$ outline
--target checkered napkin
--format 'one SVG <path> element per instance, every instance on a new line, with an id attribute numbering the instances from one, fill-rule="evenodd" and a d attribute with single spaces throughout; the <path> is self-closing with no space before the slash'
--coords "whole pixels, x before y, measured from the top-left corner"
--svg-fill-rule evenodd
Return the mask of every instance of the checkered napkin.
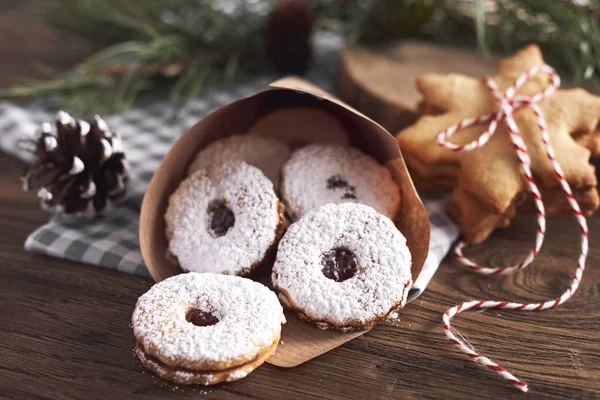
<path id="1" fill-rule="evenodd" d="M 139 247 L 139 214 L 144 192 L 155 170 L 177 137 L 209 112 L 261 89 L 278 77 L 264 76 L 250 82 L 211 91 L 191 103 L 182 117 L 173 122 L 173 107 L 165 102 L 148 103 L 123 114 L 104 117 L 111 129 L 121 134 L 131 172 L 127 198 L 110 213 L 94 220 L 83 220 L 67 216 L 57 216 L 30 234 L 25 243 L 26 250 L 117 270 L 146 277 L 150 276 L 143 262 Z M 422 293 L 452 244 L 458 236 L 458 230 L 445 213 L 447 196 L 440 194 L 423 198 L 431 223 L 431 241 L 429 254 L 421 274 L 408 297 L 412 300 Z M 17 141 L 24 135 L 33 135 L 43 121 L 53 121 L 54 115 L 34 106 L 24 108 L 8 103 L 0 103 L 0 149 L 25 160 L 31 156 L 17 149 Z M 337 52 L 341 44 L 339 37 L 331 35 L 318 35 L 316 42 L 315 66 L 306 79 L 326 90 L 332 91 L 336 68 Z"/>

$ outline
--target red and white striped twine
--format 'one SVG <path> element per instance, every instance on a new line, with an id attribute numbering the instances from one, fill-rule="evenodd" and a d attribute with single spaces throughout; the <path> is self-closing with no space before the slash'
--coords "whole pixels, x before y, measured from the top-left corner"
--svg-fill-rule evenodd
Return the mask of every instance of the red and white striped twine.
<path id="1" fill-rule="evenodd" d="M 455 315 L 470 309 L 500 309 L 534 311 L 547 309 L 556 307 L 568 300 L 576 291 L 580 283 L 585 266 L 588 249 L 588 229 L 586 221 L 558 162 L 549 140 L 546 122 L 542 111 L 538 104 L 542 99 L 556 91 L 560 85 L 560 79 L 554 68 L 545 65 L 534 67 L 524 73 L 502 94 L 491 77 L 487 76 L 483 79 L 496 99 L 499 106 L 498 112 L 464 120 L 450 127 L 438 135 L 437 140 L 440 145 L 455 151 L 469 151 L 483 146 L 495 132 L 500 122 L 505 118 L 513 146 L 524 173 L 537 210 L 538 229 L 534 246 L 530 253 L 518 264 L 510 267 L 490 268 L 480 266 L 464 256 L 462 250 L 467 245 L 463 240 L 453 249 L 459 261 L 468 268 L 478 273 L 491 276 L 502 275 L 521 270 L 531 264 L 543 243 L 546 227 L 546 216 L 541 194 L 533 178 L 530 167 L 531 163 L 527 148 L 513 117 L 514 110 L 522 106 L 529 106 L 535 114 L 543 143 L 554 170 L 580 228 L 581 236 L 581 248 L 575 273 L 568 289 L 556 299 L 544 302 L 527 304 L 502 301 L 492 301 L 476 300 L 462 303 L 447 310 L 442 317 L 444 332 L 450 341 L 477 363 L 494 371 L 518 389 L 524 392 L 528 390 L 527 384 L 488 358 L 477 353 L 454 334 L 450 322 Z M 553 82 L 544 90 L 530 97 L 514 95 L 531 77 L 541 72 L 549 74 Z M 464 145 L 459 145 L 447 142 L 447 139 L 465 127 L 490 122 L 488 129 L 474 141 Z"/>

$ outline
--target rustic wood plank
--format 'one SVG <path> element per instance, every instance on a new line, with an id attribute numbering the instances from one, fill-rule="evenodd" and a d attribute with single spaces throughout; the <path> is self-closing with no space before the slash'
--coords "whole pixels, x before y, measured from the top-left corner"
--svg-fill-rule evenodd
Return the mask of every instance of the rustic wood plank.
<path id="1" fill-rule="evenodd" d="M 51 70 L 60 71 L 70 67 L 95 48 L 92 44 L 78 37 L 71 37 L 52 29 L 40 20 L 40 11 L 39 7 L 43 4 L 34 0 L 1 0 L 0 5 L 0 49 L 1 61 L 0 88 L 24 83 L 24 78 L 47 79 L 48 75 L 45 67 L 50 67 Z"/>
<path id="2" fill-rule="evenodd" d="M 119 399 L 139 395 L 150 398 L 165 398 L 176 393 L 178 397 L 191 398 L 203 393 L 210 397 L 226 396 L 260 398 L 351 398 L 359 395 L 378 398 L 415 396 L 437 398 L 513 396 L 515 392 L 491 374 L 480 369 L 453 348 L 442 334 L 440 317 L 445 308 L 461 300 L 477 298 L 492 298 L 531 301 L 555 296 L 567 286 L 577 250 L 575 225 L 565 217 L 551 218 L 547 244 L 536 265 L 516 275 L 498 279 L 485 279 L 463 270 L 450 261 L 445 262 L 426 293 L 403 311 L 399 322 L 377 326 L 366 335 L 298 368 L 282 369 L 265 365 L 242 381 L 208 388 L 173 386 L 142 370 L 132 355 L 134 341 L 129 323 L 135 300 L 153 284 L 149 280 L 98 268 L 26 253 L 21 248 L 27 234 L 48 217 L 38 209 L 35 195 L 21 193 L 18 178 L 23 165 L 5 155 L 0 155 L 0 294 L 0 353 L 3 361 L 0 366 L 0 397 L 100 397 L 109 392 Z M 467 313 L 457 318 L 456 327 L 483 353 L 494 357 L 530 383 L 531 393 L 549 398 L 593 398 L 600 390 L 600 350 L 598 346 L 600 318 L 600 248 L 592 246 L 589 262 L 590 266 L 575 297 L 556 310 L 536 313 L 499 312 Z M 495 265 L 516 259 L 527 251 L 534 227 L 532 216 L 518 217 L 510 229 L 497 232 L 485 245 L 472 252 L 477 259 Z M 591 237 L 600 234 L 600 217 L 590 217 Z"/>

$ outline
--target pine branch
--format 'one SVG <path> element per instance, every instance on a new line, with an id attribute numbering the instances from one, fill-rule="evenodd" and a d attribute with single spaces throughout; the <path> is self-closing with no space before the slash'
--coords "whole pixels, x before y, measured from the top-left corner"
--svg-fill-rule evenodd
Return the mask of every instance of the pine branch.
<path id="1" fill-rule="evenodd" d="M 40 96 L 82 115 L 98 112 L 120 111 L 130 107 L 139 95 L 149 91 L 170 92 L 170 99 L 183 108 L 187 102 L 211 85 L 230 81 L 238 76 L 264 70 L 264 31 L 266 19 L 278 0 L 233 1 L 206 0 L 57 0 L 40 4 L 49 21 L 57 27 L 99 42 L 104 48 L 85 60 L 72 72 L 47 81 L 39 81 L 0 92 L 0 96 Z M 597 81 L 600 76 L 600 0 L 590 0 L 582 6 L 570 0 L 423 0 L 307 0 L 317 13 L 317 27 L 342 31 L 348 40 L 361 40 L 373 45 L 410 36 L 438 42 L 480 47 L 482 52 L 495 51 L 509 53 L 530 42 L 539 43 L 550 63 L 571 73 L 576 81 Z"/>
<path id="2" fill-rule="evenodd" d="M 138 95 L 151 89 L 173 89 L 170 98 L 184 104 L 207 86 L 207 82 L 226 82 L 234 78 L 246 64 L 242 59 L 261 51 L 264 21 L 275 0 L 266 0 L 244 4 L 234 9 L 227 8 L 226 2 L 175 0 L 71 0 L 54 2 L 44 8 L 49 21 L 57 27 L 105 43 L 104 48 L 86 59 L 73 72 L 49 81 L 39 81 L 0 92 L 0 96 L 9 97 L 38 96 L 59 104 L 80 115 L 87 115 L 93 112 L 108 112 L 124 110 L 131 106 Z"/>
<path id="3" fill-rule="evenodd" d="M 495 8 L 487 11 L 496 24 L 490 24 L 486 27 L 490 32 L 486 46 L 496 50 L 501 50 L 506 53 L 510 53 L 526 44 L 534 42 L 540 45 L 548 62 L 557 67 L 571 73 L 573 79 L 577 84 L 590 79 L 592 84 L 597 85 L 600 77 L 600 27 L 598 16 L 600 5 L 597 1 L 589 1 L 586 6 L 581 6 L 571 1 L 553 1 L 539 0 L 517 1 L 502 0 L 494 2 Z"/>

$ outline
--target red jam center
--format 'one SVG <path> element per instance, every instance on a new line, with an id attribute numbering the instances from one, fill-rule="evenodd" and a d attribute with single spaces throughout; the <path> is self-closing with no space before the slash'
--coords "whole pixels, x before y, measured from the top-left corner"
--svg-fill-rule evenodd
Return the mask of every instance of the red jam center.
<path id="1" fill-rule="evenodd" d="M 207 211 L 209 215 L 209 231 L 213 237 L 222 237 L 235 225 L 235 217 L 231 209 L 226 205 L 224 201 L 214 201 L 209 204 Z"/>
<path id="2" fill-rule="evenodd" d="M 356 257 L 352 251 L 344 248 L 335 248 L 322 255 L 321 260 L 321 264 L 323 265 L 322 272 L 326 277 L 337 282 L 342 282 L 355 276 L 358 271 L 358 265 Z"/>
<path id="3" fill-rule="evenodd" d="M 219 319 L 212 314 L 199 309 L 191 309 L 186 315 L 186 320 L 196 326 L 209 326 L 214 325 L 219 322 Z"/>
<path id="4" fill-rule="evenodd" d="M 341 197 L 342 200 L 349 199 L 357 199 L 356 194 L 356 189 L 354 186 L 350 185 L 346 178 L 340 175 L 335 175 L 328 178 L 326 186 L 328 190 L 339 190 L 342 192 Z"/>

